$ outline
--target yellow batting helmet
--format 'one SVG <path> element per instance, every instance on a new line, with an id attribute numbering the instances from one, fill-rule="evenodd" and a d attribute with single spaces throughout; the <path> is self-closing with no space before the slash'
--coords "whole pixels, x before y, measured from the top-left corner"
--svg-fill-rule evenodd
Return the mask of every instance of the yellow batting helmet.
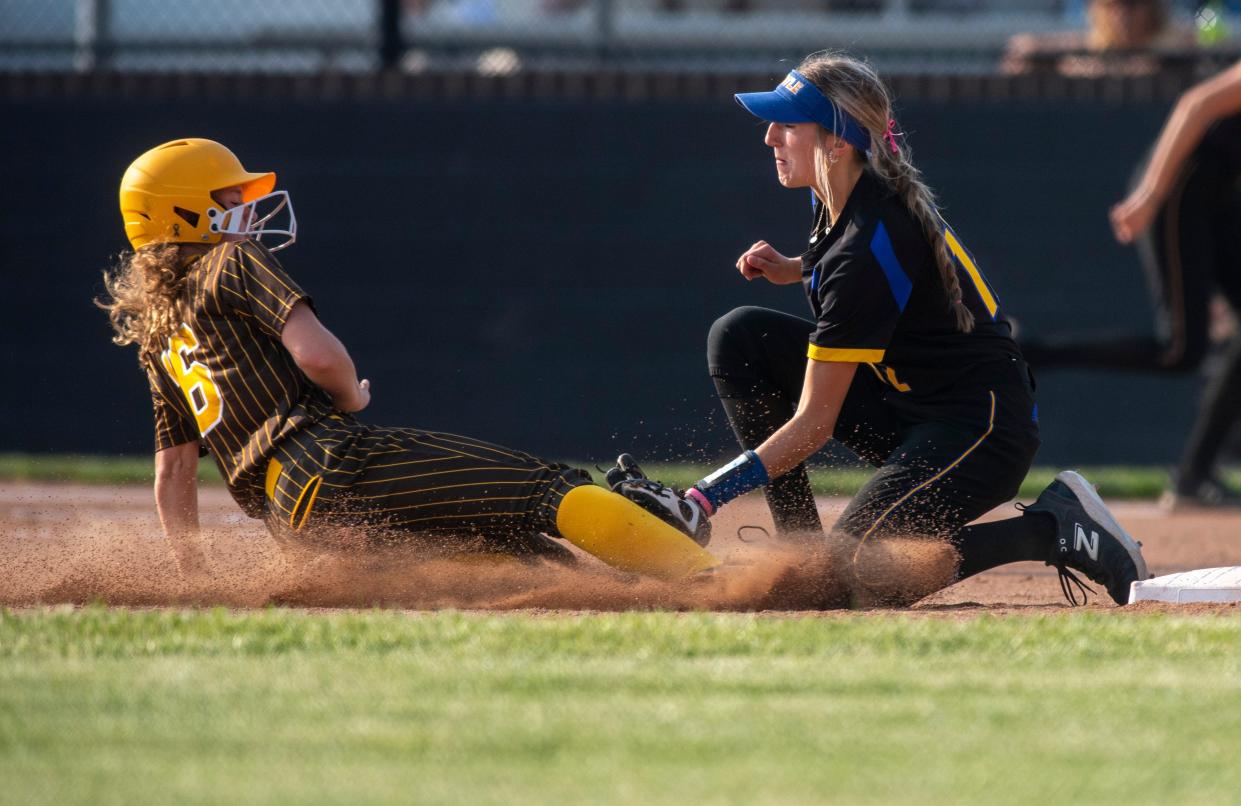
<path id="1" fill-rule="evenodd" d="M 236 156 L 221 143 L 201 138 L 184 138 L 165 143 L 144 153 L 129 166 L 121 181 L 119 199 L 126 235 L 135 250 L 154 242 L 168 242 L 213 244 L 221 241 L 221 233 L 209 227 L 208 210 L 218 206 L 210 196 L 213 191 L 238 186 L 242 187 L 243 201 L 248 202 L 266 195 L 275 187 L 276 176 L 273 172 L 255 173 L 246 171 Z"/>

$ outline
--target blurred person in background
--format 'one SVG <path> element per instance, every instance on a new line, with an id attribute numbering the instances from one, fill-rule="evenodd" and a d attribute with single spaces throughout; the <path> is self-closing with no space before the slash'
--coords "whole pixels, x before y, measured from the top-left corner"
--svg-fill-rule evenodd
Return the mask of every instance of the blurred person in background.
<path id="1" fill-rule="evenodd" d="M 597 0 L 541 0 L 543 9 L 550 12 L 558 12 L 575 11 L 585 7 L 595 5 Z M 709 7 L 716 9 L 731 12 L 749 12 L 755 4 L 753 0 L 717 0 Z M 687 4 L 684 0 L 656 0 L 654 5 L 660 12 L 673 13 L 685 11 Z"/>
<path id="2" fill-rule="evenodd" d="M 1171 24 L 1168 7 L 1163 0 L 1090 0 L 1086 11 L 1088 30 L 1040 34 L 1018 34 L 1011 38 L 1001 64 L 1001 71 L 1007 74 L 1049 72 L 1072 77 L 1097 77 L 1107 75 L 1154 75 L 1162 67 L 1158 51 L 1177 51 L 1195 47 L 1193 32 Z"/>
<path id="3" fill-rule="evenodd" d="M 1060 336 L 1053 339 L 1022 336 L 1023 350 L 1031 364 L 1040 370 L 1057 367 L 1153 371 L 1172 373 L 1192 371 L 1203 365 L 1214 332 L 1220 341 L 1219 360 L 1202 396 L 1198 416 L 1163 502 L 1168 509 L 1206 505 L 1241 506 L 1241 497 L 1222 482 L 1217 472 L 1218 459 L 1231 429 L 1241 415 L 1241 339 L 1236 332 L 1235 315 L 1241 311 L 1241 122 L 1241 67 L 1241 63 L 1186 91 L 1177 102 L 1147 160 L 1138 167 L 1129 195 L 1109 211 L 1112 227 L 1118 242 L 1136 245 L 1156 310 L 1155 333 L 1107 337 Z M 1212 292 L 1221 294 L 1227 305 L 1213 304 Z"/>
<path id="4" fill-rule="evenodd" d="M 321 322 L 315 305 L 272 253 L 293 243 L 297 229 L 288 192 L 275 189 L 275 173 L 246 171 L 233 152 L 215 141 L 185 137 L 153 148 L 131 163 L 120 184 L 120 205 L 126 234 L 133 248 L 104 279 L 108 297 L 97 304 L 109 314 L 116 345 L 134 345 L 152 396 L 155 445 L 155 499 L 160 522 L 185 580 L 192 587 L 209 579 L 198 537 L 197 471 L 201 455 L 212 455 L 236 503 L 250 517 L 260 519 L 284 550 L 315 549 L 342 527 L 381 541 L 421 535 L 444 547 L 566 561 L 573 555 L 547 536 L 560 537 L 619 569 L 677 580 L 715 566 L 715 561 L 696 541 L 706 544 L 710 525 L 657 518 L 627 498 L 592 484 L 587 472 L 465 436 L 364 424 L 356 415 L 371 403 L 370 381 L 359 379 L 347 349 Z M 285 238 L 269 250 L 258 240 L 265 236 Z"/>
<path id="5" fill-rule="evenodd" d="M 747 305 L 716 320 L 708 337 L 708 368 L 726 415 L 744 452 L 685 491 L 683 501 L 709 517 L 740 494 L 763 487 L 778 531 L 826 546 L 849 545 L 855 574 L 864 566 L 868 548 L 880 550 L 887 539 L 913 537 L 947 541 L 958 557 L 950 579 L 938 580 L 941 586 L 1003 564 L 1037 560 L 1056 567 L 1069 600 L 1075 570 L 1104 585 L 1115 602 L 1126 603 L 1131 582 L 1147 576 L 1140 550 L 1081 475 L 1063 471 L 1019 517 L 984 524 L 973 521 L 1016 495 L 1040 443 L 1032 380 L 995 293 L 959 237 L 944 221 L 895 124 L 888 89 L 869 65 L 840 54 L 812 54 L 773 91 L 736 95 L 742 107 L 764 121 L 778 182 L 786 188 L 811 188 L 812 216 L 808 246 L 801 256 L 787 256 L 761 240 L 740 255 L 736 267 L 745 279 L 802 287 L 814 319 Z M 836 521 L 827 544 L 804 462 L 834 438 L 877 469 Z"/>

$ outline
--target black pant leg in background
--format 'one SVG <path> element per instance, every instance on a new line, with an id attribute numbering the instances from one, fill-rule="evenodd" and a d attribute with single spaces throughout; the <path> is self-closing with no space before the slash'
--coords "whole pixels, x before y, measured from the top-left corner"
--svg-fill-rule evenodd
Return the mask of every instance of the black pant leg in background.
<path id="1" fill-rule="evenodd" d="M 1241 336 L 1234 334 L 1220 354 L 1203 391 L 1198 414 L 1178 466 L 1177 481 L 1179 492 L 1192 494 L 1196 485 L 1210 476 L 1231 431 L 1241 414 Z M 1211 222 L 1210 239 L 1214 246 L 1214 274 L 1215 286 L 1228 302 L 1235 316 L 1241 313 L 1241 187 L 1236 166 L 1226 160 L 1230 172 L 1223 172 Z M 1241 137 L 1241 125 L 1234 125 L 1229 134 Z"/>
<path id="2" fill-rule="evenodd" d="M 1225 165 L 1212 150 L 1199 148 L 1191 158 L 1150 227 L 1137 241 L 1137 247 L 1154 303 L 1156 332 L 1160 348 L 1153 357 L 1157 368 L 1172 371 L 1193 370 L 1200 365 L 1209 345 L 1209 306 L 1217 262 L 1217 210 L 1224 182 Z"/>

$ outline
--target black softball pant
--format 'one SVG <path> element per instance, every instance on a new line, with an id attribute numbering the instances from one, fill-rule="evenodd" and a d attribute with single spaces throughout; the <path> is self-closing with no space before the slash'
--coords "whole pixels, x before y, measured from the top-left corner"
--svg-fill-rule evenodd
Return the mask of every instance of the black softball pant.
<path id="1" fill-rule="evenodd" d="M 951 406 L 938 407 L 933 403 L 910 407 L 870 364 L 860 365 L 838 416 L 834 437 L 877 470 L 841 515 L 833 530 L 860 538 L 891 535 L 951 536 L 992 508 L 1013 498 L 1030 467 L 1038 445 L 1032 386 L 1024 363 L 1016 360 L 988 368 L 986 375 L 993 383 L 956 391 Z M 708 368 L 730 423 L 744 449 L 754 449 L 792 417 L 804 383 L 808 337 L 815 324 L 799 317 L 758 307 L 742 307 L 716 320 L 708 340 Z M 787 532 L 822 529 L 804 463 L 764 488 L 778 531 Z"/>

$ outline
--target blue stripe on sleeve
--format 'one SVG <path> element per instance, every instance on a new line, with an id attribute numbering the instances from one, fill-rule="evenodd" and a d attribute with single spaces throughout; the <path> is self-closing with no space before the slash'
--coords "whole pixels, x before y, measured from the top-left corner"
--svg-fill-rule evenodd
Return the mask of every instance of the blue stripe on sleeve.
<path id="1" fill-rule="evenodd" d="M 881 221 L 877 224 L 875 232 L 870 243 L 872 253 L 879 263 L 887 279 L 890 288 L 899 310 L 903 312 L 912 290 L 912 283 L 902 268 L 895 254 L 884 223 Z"/>

